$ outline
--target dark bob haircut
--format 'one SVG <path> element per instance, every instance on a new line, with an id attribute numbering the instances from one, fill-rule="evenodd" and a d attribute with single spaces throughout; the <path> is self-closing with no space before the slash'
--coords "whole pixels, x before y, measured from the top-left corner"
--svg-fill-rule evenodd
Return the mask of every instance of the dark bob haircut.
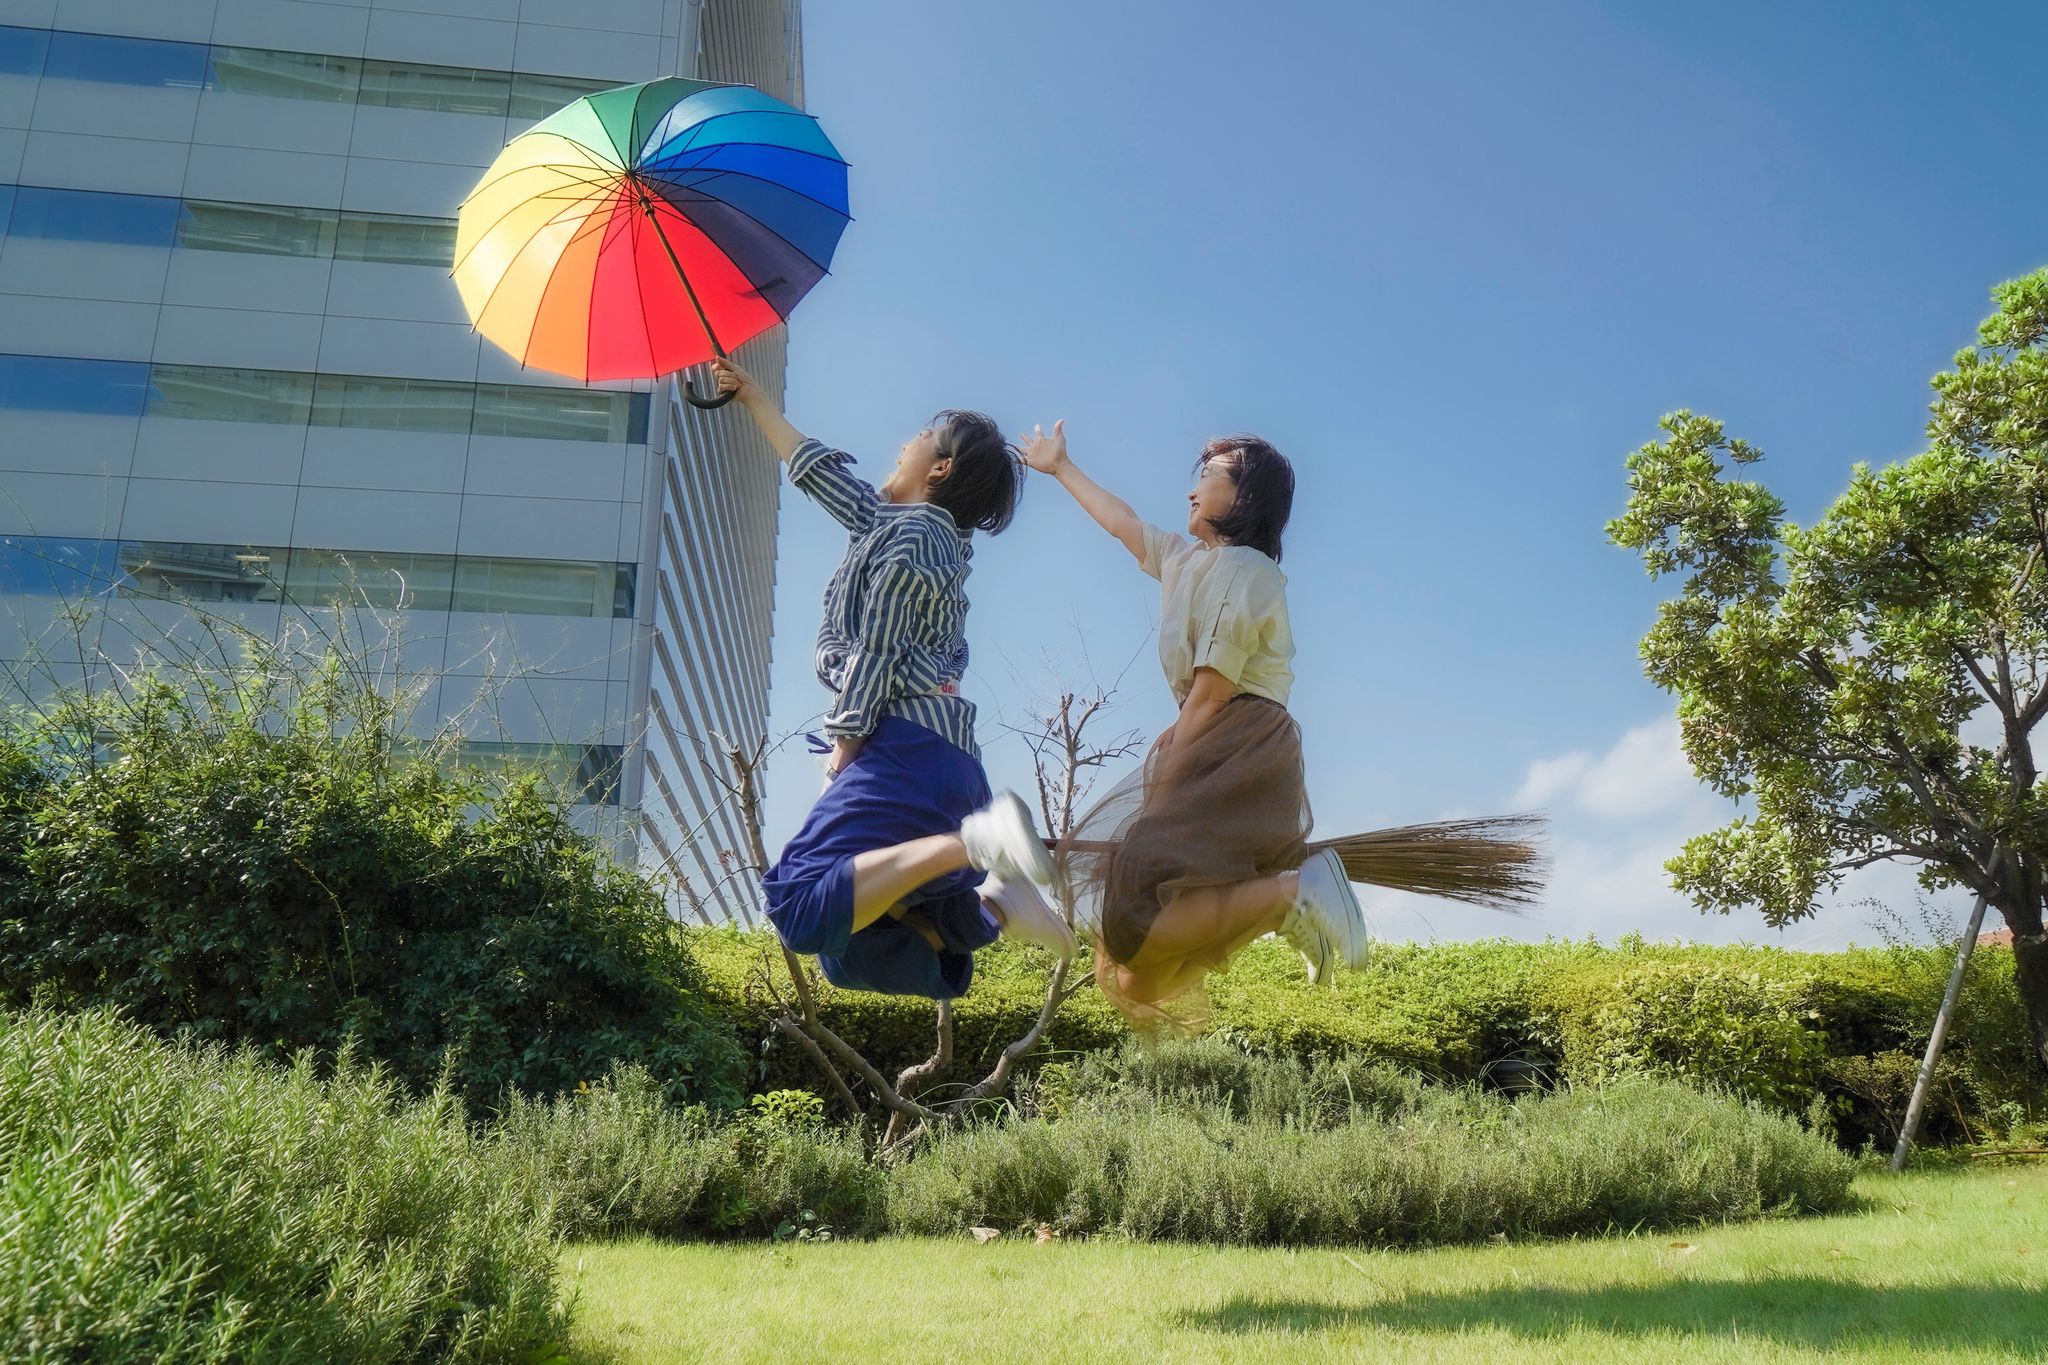
<path id="1" fill-rule="evenodd" d="M 948 409 L 935 415 L 928 427 L 936 436 L 938 456 L 952 461 L 948 474 L 931 489 L 930 501 L 948 512 L 962 531 L 981 530 L 995 535 L 1009 526 L 1020 499 L 1024 480 L 1022 454 L 1006 440 L 994 420 L 981 412 Z"/>
<path id="2" fill-rule="evenodd" d="M 1282 534 L 1290 516 L 1295 477 L 1289 461 L 1268 442 L 1252 434 L 1212 438 L 1205 445 L 1194 467 L 1197 474 L 1212 460 L 1225 455 L 1235 455 L 1235 498 L 1227 515 L 1210 521 L 1218 536 L 1229 544 L 1248 546 L 1279 562 L 1282 556 Z"/>

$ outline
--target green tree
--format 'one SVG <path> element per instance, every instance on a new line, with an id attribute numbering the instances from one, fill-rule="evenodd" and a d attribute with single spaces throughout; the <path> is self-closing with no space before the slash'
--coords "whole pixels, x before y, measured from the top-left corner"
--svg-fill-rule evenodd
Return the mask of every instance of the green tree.
<path id="1" fill-rule="evenodd" d="M 1676 696 L 1684 748 L 1697 774 L 1725 796 L 1753 801 L 1754 813 L 1692 840 L 1665 866 L 1702 911 L 1756 904 L 1774 925 L 1814 913 L 1817 896 L 1853 869 L 1892 859 L 1916 860 L 1928 888 L 1957 887 L 1985 896 L 2015 934 L 2016 978 L 2040 1061 L 2048 1067 L 2048 940 L 2043 933 L 2048 803 L 2031 738 L 2048 709 L 2048 269 L 1996 288 L 1997 310 L 1950 371 L 1936 377 L 1926 451 L 1883 469 L 1856 465 L 1848 488 L 1811 528 L 1788 522 L 1782 502 L 1760 483 L 1733 476 L 1762 455 L 1709 418 L 1680 411 L 1660 423 L 1667 436 L 1629 457 L 1630 502 L 1607 530 L 1612 541 L 1639 552 L 1652 578 L 1683 574 L 1683 591 L 1663 604 L 1640 649 L 1648 677 Z M 1990 747 L 1965 741 L 1963 723 L 1988 707 L 1998 736 Z"/>

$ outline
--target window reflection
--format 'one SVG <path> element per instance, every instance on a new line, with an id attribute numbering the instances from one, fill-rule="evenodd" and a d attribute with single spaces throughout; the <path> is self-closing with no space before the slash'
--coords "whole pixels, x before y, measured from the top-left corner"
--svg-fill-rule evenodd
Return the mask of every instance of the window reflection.
<path id="1" fill-rule="evenodd" d="M 448 611 L 450 587 L 455 571 L 455 556 L 420 553 L 293 549 L 287 583 L 292 599 L 307 604 L 343 603 L 354 606 L 390 610 Z"/>
<path id="2" fill-rule="evenodd" d="M 574 793 L 577 804 L 615 805 L 618 801 L 619 778 L 625 752 L 621 744 L 555 744 L 470 740 L 461 744 L 458 759 L 464 765 L 495 774 L 537 769 L 545 780 Z"/>
<path id="3" fill-rule="evenodd" d="M 215 46 L 211 51 L 207 87 L 231 93 L 345 103 L 357 99 L 362 65 L 357 59 L 254 48 Z"/>
<path id="4" fill-rule="evenodd" d="M 19 238 L 165 247 L 172 244 L 179 212 L 178 200 L 151 196 L 21 186 L 15 188 L 13 212 L 7 223 L 7 234 Z"/>
<path id="5" fill-rule="evenodd" d="M 135 86 L 201 89 L 207 83 L 208 47 L 198 44 L 61 31 L 50 32 L 43 72 L 44 77 Z"/>
<path id="6" fill-rule="evenodd" d="M 122 590 L 125 595 L 174 598 L 205 602 L 276 602 L 283 596 L 284 552 L 278 548 L 147 541 L 128 541 L 119 544 L 119 561 L 123 573 Z"/>
<path id="7" fill-rule="evenodd" d="M 470 430 L 475 386 L 453 382 L 389 377 L 321 375 L 317 385 L 312 420 L 315 426 L 467 434 Z"/>
<path id="8" fill-rule="evenodd" d="M 0 75 L 36 77 L 43 73 L 50 35 L 48 30 L 0 25 Z"/>
<path id="9" fill-rule="evenodd" d="M 143 409 L 150 368 L 146 363 L 0 354 L 0 409 L 139 417 Z"/>
<path id="10" fill-rule="evenodd" d="M 343 212 L 333 252 L 336 259 L 449 268 L 453 266 L 456 231 L 455 221 L 446 219 Z"/>
<path id="11" fill-rule="evenodd" d="M 321 258 L 333 255 L 338 214 L 331 210 L 194 200 L 184 202 L 177 228 L 176 244 L 182 248 Z"/>
<path id="12" fill-rule="evenodd" d="M 505 117 L 510 91 L 509 73 L 374 60 L 364 63 L 359 101 L 361 105 Z"/>
<path id="13" fill-rule="evenodd" d="M 603 561 L 567 561 L 387 551 L 17 536 L 0 536 L 0 594 L 77 597 L 117 588 L 126 595 L 224 602 L 290 601 L 309 608 L 339 603 L 375 609 L 578 616 L 597 620 L 631 614 L 634 565 Z"/>
<path id="14" fill-rule="evenodd" d="M 146 415 L 173 418 L 300 425 L 307 423 L 313 392 L 313 376 L 299 373 L 214 367 L 158 365 L 152 368 Z"/>

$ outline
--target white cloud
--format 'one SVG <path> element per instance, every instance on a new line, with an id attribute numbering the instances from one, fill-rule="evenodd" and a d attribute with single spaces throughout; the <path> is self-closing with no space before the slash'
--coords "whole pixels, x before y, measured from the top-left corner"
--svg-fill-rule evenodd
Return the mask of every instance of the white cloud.
<path id="1" fill-rule="evenodd" d="M 1753 941 L 1814 950 L 1878 941 L 1869 899 L 1917 919 L 1915 865 L 1881 865 L 1852 874 L 1814 917 L 1774 930 L 1754 908 L 1706 915 L 1672 887 L 1664 865 L 1693 836 L 1727 824 L 1737 808 L 1695 779 L 1681 749 L 1675 716 L 1629 728 L 1604 752 L 1573 751 L 1533 761 L 1508 807 L 1546 810 L 1550 817 L 1551 878 L 1544 903 L 1526 915 L 1514 916 L 1421 897 L 1364 890 L 1377 933 L 1388 939 L 1451 940 L 1498 936 L 1528 940 L 1593 936 L 1609 942 L 1629 931 L 1654 939 L 1680 938 L 1711 942 Z M 1937 912 L 1954 909 L 1949 896 L 1934 902 Z"/>

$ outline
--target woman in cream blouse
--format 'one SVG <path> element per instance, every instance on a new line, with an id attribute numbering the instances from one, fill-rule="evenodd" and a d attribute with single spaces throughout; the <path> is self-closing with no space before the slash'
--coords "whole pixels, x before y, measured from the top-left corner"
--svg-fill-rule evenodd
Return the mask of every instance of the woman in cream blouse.
<path id="1" fill-rule="evenodd" d="M 1070 459 L 1062 422 L 1018 441 L 1032 470 L 1053 476 L 1162 588 L 1159 660 L 1180 711 L 1137 770 L 1097 802 L 1060 846 L 1059 870 L 1073 905 L 1098 927 L 1097 974 L 1104 991 L 1135 1019 L 1187 1023 L 1190 1011 L 1161 1008 L 1180 996 L 1198 1000 L 1202 979 L 1256 937 L 1279 931 L 1303 953 L 1311 982 L 1326 980 L 1336 965 L 1363 966 L 1369 945 L 1364 916 L 1334 851 L 1305 860 L 1309 824 L 1299 727 L 1286 709 L 1294 650 L 1279 556 L 1295 484 L 1291 465 L 1271 444 L 1250 435 L 1208 441 L 1196 463 L 1184 535 L 1145 523 L 1124 501 L 1095 483 Z"/>

